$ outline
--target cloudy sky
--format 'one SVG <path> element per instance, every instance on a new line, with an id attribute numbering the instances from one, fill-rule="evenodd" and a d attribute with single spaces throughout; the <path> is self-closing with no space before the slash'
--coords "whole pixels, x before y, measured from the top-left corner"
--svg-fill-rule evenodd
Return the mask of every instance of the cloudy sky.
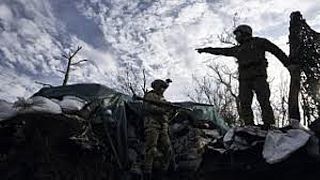
<path id="1" fill-rule="evenodd" d="M 214 60 L 232 67 L 236 66 L 234 59 L 230 58 L 217 58 L 212 55 L 197 54 L 194 49 L 199 47 L 212 46 L 228 46 L 220 43 L 217 37 L 225 29 L 231 29 L 233 16 L 237 12 L 238 22 L 250 24 L 254 30 L 254 35 L 266 37 L 279 46 L 288 54 L 288 38 L 289 16 L 292 11 L 300 10 L 312 29 L 320 31 L 320 3 L 315 0 L 293 0 L 289 1 L 275 0 L 118 0 L 0 0 L 0 99 L 13 101 L 20 96 L 29 96 L 42 87 L 36 81 L 59 86 L 63 80 L 63 75 L 57 71 L 65 69 L 66 62 L 61 55 L 78 46 L 83 46 L 77 59 L 87 58 L 89 62 L 73 70 L 71 76 L 70 83 L 95 82 L 112 87 L 118 86 L 115 75 L 124 71 L 125 67 L 130 66 L 138 75 L 145 68 L 150 82 L 153 78 L 170 78 L 174 81 L 166 93 L 167 99 L 177 101 L 186 100 L 185 91 L 193 87 L 192 76 L 203 77 L 209 72 L 207 65 Z M 269 54 L 269 74 L 271 79 L 287 78 L 288 74 L 279 62 Z M 277 86 L 278 81 L 272 81 L 272 87 Z"/>

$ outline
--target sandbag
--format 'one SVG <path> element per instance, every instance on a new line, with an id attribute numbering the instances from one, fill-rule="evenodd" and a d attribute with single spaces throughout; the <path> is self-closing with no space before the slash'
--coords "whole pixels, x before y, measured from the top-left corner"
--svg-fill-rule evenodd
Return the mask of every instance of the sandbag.
<path id="1" fill-rule="evenodd" d="M 82 99 L 75 96 L 64 96 L 61 102 L 60 100 L 58 103 L 64 112 L 72 112 L 81 110 L 85 105 L 86 103 L 86 101 Z"/>
<path id="2" fill-rule="evenodd" d="M 61 109 L 60 105 L 49 99 L 45 97 L 39 96 L 35 96 L 28 99 L 20 98 L 14 103 L 14 107 L 16 107 L 18 111 L 18 113 L 24 113 L 43 112 L 55 114 L 59 114 L 62 113 L 62 109 Z"/>

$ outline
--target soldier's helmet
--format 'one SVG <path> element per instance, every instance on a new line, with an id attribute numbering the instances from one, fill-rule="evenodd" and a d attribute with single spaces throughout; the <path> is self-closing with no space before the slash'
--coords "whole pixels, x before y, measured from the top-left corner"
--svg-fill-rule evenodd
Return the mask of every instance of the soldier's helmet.
<path id="1" fill-rule="evenodd" d="M 151 86 L 154 90 L 155 89 L 166 88 L 164 89 L 168 88 L 169 84 L 173 81 L 170 79 L 166 79 L 165 81 L 160 79 L 158 79 L 154 80 L 151 84 Z"/>
<path id="2" fill-rule="evenodd" d="M 249 25 L 243 24 L 238 26 L 237 26 L 233 32 L 235 34 L 237 32 L 239 32 L 252 36 L 252 29 Z"/>

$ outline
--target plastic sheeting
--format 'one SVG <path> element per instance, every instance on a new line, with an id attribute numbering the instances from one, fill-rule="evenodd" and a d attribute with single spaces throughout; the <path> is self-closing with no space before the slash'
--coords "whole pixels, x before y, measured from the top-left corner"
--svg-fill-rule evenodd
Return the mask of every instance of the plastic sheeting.
<path id="1" fill-rule="evenodd" d="M 289 129 L 286 134 L 280 131 L 269 131 L 266 138 L 263 150 L 263 156 L 268 163 L 271 164 L 277 163 L 282 161 L 289 157 L 292 153 L 304 146 L 308 141 L 311 136 L 310 134 L 303 130 L 299 129 Z"/>
<path id="2" fill-rule="evenodd" d="M 309 155 L 318 156 L 319 154 L 319 147 L 317 139 L 311 141 L 312 133 L 304 129 L 290 129 L 285 132 L 278 130 L 270 130 L 268 131 L 262 130 L 258 127 L 254 126 L 249 126 L 245 127 L 235 127 L 229 130 L 225 135 L 223 140 L 225 149 L 236 151 L 246 150 L 258 144 L 258 143 L 263 145 L 263 149 L 262 154 L 267 163 L 274 164 L 283 161 L 287 158 L 293 153 L 302 147 L 306 147 Z M 307 146 L 305 145 L 309 142 Z"/>
<path id="3" fill-rule="evenodd" d="M 235 127 L 229 130 L 225 135 L 223 139 L 224 145 L 226 149 L 237 150 L 244 150 L 249 148 L 255 145 L 260 142 L 263 142 L 267 134 L 267 131 L 263 130 L 260 129 L 260 127 L 252 126 L 247 126 L 245 127 Z"/>

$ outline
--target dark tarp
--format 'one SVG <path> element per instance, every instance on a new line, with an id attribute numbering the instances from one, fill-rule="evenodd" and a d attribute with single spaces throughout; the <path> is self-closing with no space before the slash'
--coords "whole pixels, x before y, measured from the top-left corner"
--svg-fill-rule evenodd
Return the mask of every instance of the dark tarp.
<path id="1" fill-rule="evenodd" d="M 122 166 L 126 166 L 128 161 L 127 127 L 126 109 L 125 104 L 130 100 L 130 96 L 125 95 L 115 91 L 105 86 L 98 84 L 73 84 L 75 85 L 62 86 L 46 88 L 42 88 L 39 92 L 36 93 L 32 96 L 43 96 L 49 98 L 61 99 L 65 96 L 75 96 L 86 100 L 89 102 L 96 101 L 100 101 L 102 107 L 99 109 L 102 117 L 104 110 L 109 109 L 112 111 L 112 118 L 116 120 L 116 136 L 115 134 L 116 140 L 116 149 L 118 153 Z"/>

